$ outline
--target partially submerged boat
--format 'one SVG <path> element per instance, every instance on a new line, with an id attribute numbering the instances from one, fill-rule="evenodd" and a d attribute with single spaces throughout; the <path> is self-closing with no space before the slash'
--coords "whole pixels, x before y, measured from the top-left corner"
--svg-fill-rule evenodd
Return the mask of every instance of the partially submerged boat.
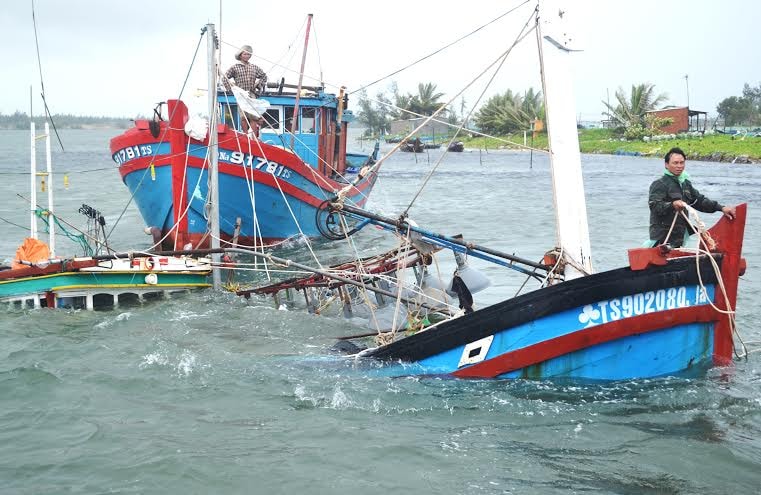
<path id="1" fill-rule="evenodd" d="M 721 219 L 711 230 L 701 230 L 698 250 L 669 250 L 667 246 L 629 250 L 629 266 L 593 274 L 578 142 L 568 68 L 575 42 L 565 20 L 573 13 L 553 2 L 541 2 L 536 24 L 547 114 L 559 246 L 544 259 L 548 275 L 563 273 L 562 282 L 548 276 L 543 288 L 461 316 L 362 352 L 358 355 L 388 362 L 388 372 L 398 374 L 440 374 L 471 378 L 543 378 L 562 377 L 603 380 L 641 378 L 677 374 L 705 366 L 730 364 L 734 349 L 734 315 L 739 276 L 744 273 L 745 263 L 741 256 L 747 205 L 739 205 L 735 220 Z"/>
<path id="2" fill-rule="evenodd" d="M 278 83 L 270 83 L 255 103 L 262 105 L 263 124 L 257 132 L 242 133 L 241 123 L 246 103 L 239 101 L 241 94 L 214 87 L 216 103 L 212 116 L 215 145 L 210 145 L 211 136 L 204 129 L 201 133 L 193 132 L 193 123 L 185 103 L 179 100 L 168 100 L 165 111 L 156 109 L 153 120 L 136 120 L 134 127 L 111 140 L 110 149 L 125 184 L 129 189 L 146 224 L 159 229 L 166 238 L 165 249 L 209 247 L 211 235 L 206 207 L 209 194 L 208 178 L 211 146 L 218 157 L 219 235 L 224 244 L 254 246 L 272 243 L 298 235 L 320 237 L 314 218 L 320 204 L 340 192 L 352 205 L 364 205 L 376 181 L 378 169 L 368 170 L 377 157 L 378 145 L 371 154 L 347 153 L 348 128 L 353 116 L 347 109 L 348 98 L 342 89 L 337 96 L 321 87 L 287 84 L 282 80 Z"/>
<path id="3" fill-rule="evenodd" d="M 422 301 L 430 301 L 424 270 L 434 249 L 444 248 L 514 269 L 540 282 L 540 288 L 480 309 L 473 309 L 474 285 L 464 277 L 461 264 L 445 291 L 457 299 L 460 310 L 449 316 L 442 312 L 420 325 L 395 325 L 390 328 L 377 328 L 371 347 L 350 346 L 351 359 L 385 365 L 378 372 L 394 376 L 419 375 L 442 375 L 463 378 L 564 378 L 602 380 L 647 378 L 698 372 L 708 367 L 729 365 L 736 352 L 735 312 L 739 279 L 747 265 L 741 254 L 748 205 L 738 205 L 733 221 L 723 217 L 711 229 L 705 229 L 694 217 L 688 218 L 698 235 L 698 247 L 673 249 L 667 245 L 629 250 L 629 265 L 595 274 L 593 270 L 572 89 L 568 69 L 575 45 L 566 22 L 573 13 L 552 1 L 541 1 L 535 19 L 547 116 L 558 244 L 538 263 L 419 227 L 404 215 L 392 219 L 346 204 L 339 198 L 325 205 L 323 220 L 328 238 L 352 235 L 365 225 L 375 225 L 394 232 L 407 249 L 422 252 L 412 285 L 402 275 L 405 265 L 384 273 L 391 277 L 390 293 L 396 295 L 396 307 L 405 306 L 408 314 L 421 314 Z M 378 292 L 377 280 L 356 264 L 360 287 L 369 292 Z M 414 290 L 428 299 L 404 296 Z M 342 225 L 355 225 L 351 230 L 340 230 Z M 275 285 L 259 292 L 270 294 Z"/>
<path id="4" fill-rule="evenodd" d="M 169 297 L 174 294 L 187 292 L 191 290 L 209 287 L 208 276 L 211 271 L 210 259 L 188 257 L 133 255 L 123 253 L 119 255 L 44 259 L 33 261 L 19 260 L 21 266 L 0 270 L 0 301 L 10 309 L 56 308 L 83 309 L 108 309 Z"/>
<path id="5" fill-rule="evenodd" d="M 47 146 L 48 208 L 41 210 L 36 207 L 36 143 L 35 126 L 32 122 L 31 191 L 31 237 L 25 239 L 17 251 L 10 266 L 0 266 L 0 302 L 11 308 L 57 308 L 90 309 L 110 308 L 129 303 L 169 296 L 174 293 L 209 287 L 207 278 L 212 268 L 210 259 L 149 254 L 142 252 L 97 254 L 75 257 L 58 257 L 55 252 L 55 244 L 57 217 L 53 210 L 53 182 L 50 150 L 50 131 L 46 122 L 44 136 Z M 48 226 L 48 244 L 39 240 L 37 217 L 43 218 Z M 103 220 L 97 211 L 83 204 L 80 210 Z M 96 245 L 105 246 L 105 239 L 94 239 Z"/>

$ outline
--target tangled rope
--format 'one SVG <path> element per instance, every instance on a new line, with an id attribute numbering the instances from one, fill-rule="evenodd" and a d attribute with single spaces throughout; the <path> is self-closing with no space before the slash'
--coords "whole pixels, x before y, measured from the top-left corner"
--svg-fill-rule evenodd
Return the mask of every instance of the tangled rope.
<path id="1" fill-rule="evenodd" d="M 708 299 L 708 304 L 717 312 L 727 316 L 732 335 L 740 342 L 742 353 L 738 352 L 733 338 L 733 352 L 738 359 L 747 358 L 749 353 L 746 345 L 738 331 L 736 323 L 736 312 L 731 306 L 720 268 L 711 252 L 716 249 L 716 243 L 706 228 L 696 210 L 690 206 L 686 205 L 687 214 L 683 211 L 678 212 L 672 224 L 672 229 L 679 213 L 686 220 L 688 224 L 699 236 L 698 247 L 694 248 L 697 274 L 700 287 L 703 294 L 708 294 L 700 269 L 700 256 L 705 255 L 709 259 L 717 279 L 717 283 L 723 296 L 726 309 L 721 309 L 712 301 Z M 679 248 L 685 251 L 693 251 L 689 248 Z"/>

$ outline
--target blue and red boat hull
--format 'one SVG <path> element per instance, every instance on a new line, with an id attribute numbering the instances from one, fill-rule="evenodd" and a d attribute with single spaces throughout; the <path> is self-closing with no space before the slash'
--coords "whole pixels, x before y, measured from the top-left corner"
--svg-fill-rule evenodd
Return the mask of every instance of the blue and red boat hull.
<path id="1" fill-rule="evenodd" d="M 315 220 L 320 204 L 348 186 L 347 199 L 351 204 L 364 205 L 376 181 L 377 169 L 358 179 L 364 171 L 350 166 L 342 171 L 341 180 L 335 180 L 316 167 L 310 166 L 298 155 L 281 147 L 248 137 L 223 124 L 217 127 L 219 174 L 219 216 L 222 241 L 231 241 L 236 234 L 236 223 L 241 219 L 236 244 L 249 246 L 273 243 L 298 235 L 317 238 L 320 234 Z M 206 208 L 208 189 L 208 140 L 198 141 L 187 136 L 183 129 L 188 119 L 187 109 L 183 102 L 169 101 L 169 122 L 136 121 L 136 126 L 111 140 L 112 157 L 119 165 L 119 171 L 148 227 L 157 227 L 165 238 L 163 246 L 169 249 L 208 247 L 209 241 Z"/>
<path id="2" fill-rule="evenodd" d="M 733 352 L 733 318 L 739 277 L 746 269 L 741 253 L 747 205 L 739 205 L 734 222 L 723 218 L 709 233 L 716 245 L 711 255 L 696 255 L 681 251 L 662 253 L 658 248 L 630 250 L 630 266 L 579 278 L 541 289 L 468 314 L 380 347 L 369 349 L 361 354 L 387 363 L 379 372 L 391 375 L 445 375 L 462 378 L 566 378 L 596 380 L 618 380 L 676 375 L 731 363 Z"/>

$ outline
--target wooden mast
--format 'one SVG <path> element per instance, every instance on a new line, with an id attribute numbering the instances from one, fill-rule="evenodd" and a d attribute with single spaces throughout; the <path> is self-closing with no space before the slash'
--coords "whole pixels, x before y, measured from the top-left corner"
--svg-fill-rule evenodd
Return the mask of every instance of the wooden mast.
<path id="1" fill-rule="evenodd" d="M 290 130 L 291 134 L 290 146 L 292 150 L 294 146 L 294 134 L 298 123 L 299 107 L 299 103 L 302 86 L 306 57 L 307 53 L 309 36 L 313 14 L 308 14 L 305 38 L 304 43 L 304 47 L 301 64 L 297 89 L 294 107 L 294 111 Z"/>
<path id="2" fill-rule="evenodd" d="M 346 142 L 346 132 L 345 125 L 342 121 L 343 117 L 345 100 L 345 86 L 341 86 L 339 91 L 337 111 L 336 121 L 335 144 L 335 148 L 330 163 L 331 170 L 326 172 L 336 171 L 340 176 L 345 172 Z"/>

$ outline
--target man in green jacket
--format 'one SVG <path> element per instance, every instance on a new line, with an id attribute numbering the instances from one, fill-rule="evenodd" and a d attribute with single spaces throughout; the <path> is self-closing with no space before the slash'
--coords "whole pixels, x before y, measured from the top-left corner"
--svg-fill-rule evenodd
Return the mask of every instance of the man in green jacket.
<path id="1" fill-rule="evenodd" d="M 702 195 L 692 185 L 685 170 L 686 155 L 680 148 L 674 147 L 665 156 L 665 171 L 663 176 L 652 183 L 649 190 L 650 225 L 649 232 L 651 242 L 655 245 L 667 243 L 672 247 L 680 247 L 687 236 L 695 233 L 681 214 L 687 205 L 699 211 L 710 213 L 720 211 L 731 220 L 735 218 L 735 208 L 723 205 Z"/>

